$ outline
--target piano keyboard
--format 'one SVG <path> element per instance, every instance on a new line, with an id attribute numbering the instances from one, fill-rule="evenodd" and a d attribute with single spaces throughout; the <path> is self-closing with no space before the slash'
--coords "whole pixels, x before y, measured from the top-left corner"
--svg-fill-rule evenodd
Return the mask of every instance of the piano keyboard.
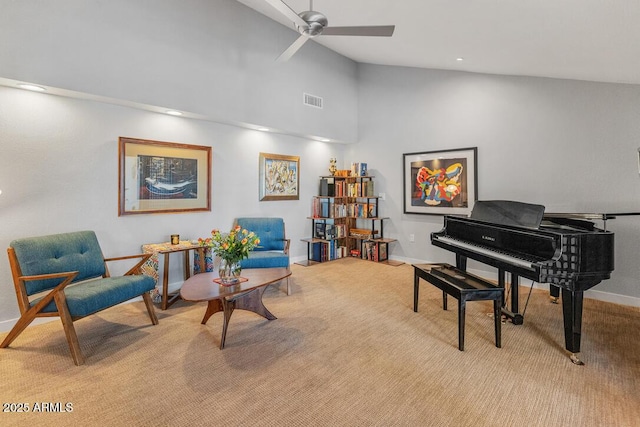
<path id="1" fill-rule="evenodd" d="M 506 253 L 480 246 L 467 243 L 466 242 L 445 236 L 436 236 L 433 238 L 450 245 L 475 252 L 481 254 L 489 256 L 493 258 L 501 260 L 511 264 L 526 268 L 531 270 L 535 270 L 534 263 L 530 261 L 507 254 Z"/>

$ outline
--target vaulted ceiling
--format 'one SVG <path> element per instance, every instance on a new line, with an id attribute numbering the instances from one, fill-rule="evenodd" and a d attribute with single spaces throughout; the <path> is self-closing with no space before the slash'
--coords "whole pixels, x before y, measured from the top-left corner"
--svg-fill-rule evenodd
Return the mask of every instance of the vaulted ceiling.
<path id="1" fill-rule="evenodd" d="M 318 43 L 357 62 L 379 64 L 500 74 L 534 76 L 596 81 L 640 84 L 640 2 L 635 0 L 369 0 L 315 0 L 312 8 L 328 17 L 329 26 L 381 25 L 394 24 L 396 28 L 392 37 L 319 36 L 313 40 Z M 298 35 L 290 21 L 264 0 L 236 0 L 292 29 L 291 43 Z M 309 10 L 310 0 L 285 0 L 286 4 L 297 13 Z"/>

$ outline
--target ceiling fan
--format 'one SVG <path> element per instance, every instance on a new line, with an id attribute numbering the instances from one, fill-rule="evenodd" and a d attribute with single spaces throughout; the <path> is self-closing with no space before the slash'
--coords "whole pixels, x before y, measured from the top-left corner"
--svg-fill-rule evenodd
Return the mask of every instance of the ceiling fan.
<path id="1" fill-rule="evenodd" d="M 390 37 L 394 33 L 395 25 L 379 26 L 356 26 L 328 27 L 328 21 L 325 15 L 319 12 L 313 10 L 313 0 L 310 0 L 310 6 L 308 11 L 297 13 L 281 0 L 267 0 L 265 1 L 293 22 L 301 36 L 292 43 L 277 59 L 278 62 L 286 61 L 294 55 L 302 46 L 307 41 L 312 38 L 322 35 L 361 36 L 367 36 Z"/>

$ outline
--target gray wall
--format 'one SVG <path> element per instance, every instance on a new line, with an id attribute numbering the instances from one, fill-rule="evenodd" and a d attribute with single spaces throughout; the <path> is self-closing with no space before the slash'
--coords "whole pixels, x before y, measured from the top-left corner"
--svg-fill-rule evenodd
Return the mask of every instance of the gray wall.
<path id="1" fill-rule="evenodd" d="M 359 144 L 347 148 L 346 157 L 366 162 L 375 169 L 377 191 L 387 194 L 380 210 L 390 217 L 384 233 L 399 240 L 392 250 L 393 256 L 416 260 L 454 262 L 451 253 L 430 245 L 429 234 L 442 228 L 442 216 L 404 214 L 402 194 L 402 154 L 455 148 L 478 147 L 479 199 L 504 199 L 543 204 L 548 212 L 640 212 L 640 180 L 637 155 L 640 142 L 640 85 L 605 84 L 553 79 L 502 76 L 358 64 L 358 120 Z M 616 233 L 616 269 L 611 279 L 593 289 L 601 292 L 600 298 L 640 305 L 640 264 L 637 257 L 640 239 L 640 217 L 621 217 L 607 222 L 607 227 Z M 408 234 L 415 234 L 415 243 L 409 242 Z M 487 269 L 475 263 L 472 268 Z M 630 297 L 622 299 L 612 293 Z"/>
<path id="2" fill-rule="evenodd" d="M 144 0 L 66 0 L 62 2 L 0 0 L 0 77 L 24 81 L 124 100 L 182 110 L 229 122 L 253 123 L 306 135 L 318 135 L 347 142 L 356 142 L 356 63 L 312 42 L 307 44 L 287 63 L 276 63 L 275 59 L 299 34 L 233 0 L 192 0 L 170 1 Z M 303 92 L 323 97 L 326 107 L 322 110 L 302 106 Z"/>

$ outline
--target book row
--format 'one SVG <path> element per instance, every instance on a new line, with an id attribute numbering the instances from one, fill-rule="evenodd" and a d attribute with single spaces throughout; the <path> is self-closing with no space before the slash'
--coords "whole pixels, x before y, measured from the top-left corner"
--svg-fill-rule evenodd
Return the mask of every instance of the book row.
<path id="1" fill-rule="evenodd" d="M 337 245 L 336 241 L 331 241 L 327 242 L 316 242 L 311 244 L 311 252 L 309 255 L 311 260 L 318 262 L 323 262 L 345 257 L 347 256 L 347 247 L 343 246 Z"/>
<path id="2" fill-rule="evenodd" d="M 359 177 L 367 176 L 367 163 L 359 162 L 355 162 L 351 164 L 351 176 L 354 177 L 361 176 Z"/>
<path id="3" fill-rule="evenodd" d="M 345 237 L 347 236 L 347 228 L 345 224 L 330 224 L 319 222 L 315 223 L 314 237 L 321 239 L 335 239 Z"/>
<path id="4" fill-rule="evenodd" d="M 346 204 L 336 203 L 329 199 L 314 198 L 312 203 L 311 216 L 314 218 L 341 218 L 346 217 L 369 218 L 376 218 L 377 214 L 377 203 L 371 203 L 360 202 Z"/>
<path id="5" fill-rule="evenodd" d="M 340 197 L 374 197 L 374 182 L 371 180 L 364 180 L 361 182 L 349 182 L 342 180 L 337 180 L 333 178 L 321 178 L 320 183 L 319 196 Z"/>
<path id="6" fill-rule="evenodd" d="M 387 250 L 389 245 L 385 242 L 364 241 L 362 245 L 362 259 L 370 260 L 375 262 L 384 261 L 388 259 Z"/>

